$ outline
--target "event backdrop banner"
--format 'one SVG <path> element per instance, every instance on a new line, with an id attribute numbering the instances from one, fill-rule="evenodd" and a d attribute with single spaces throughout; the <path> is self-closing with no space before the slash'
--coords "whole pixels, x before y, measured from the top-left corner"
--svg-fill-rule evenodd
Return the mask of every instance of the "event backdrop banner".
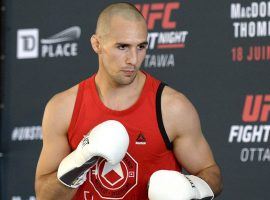
<path id="1" fill-rule="evenodd" d="M 270 199 L 269 187 L 270 167 L 269 133 L 270 129 L 270 90 L 270 1 L 233 0 L 215 1 L 217 0 L 195 1 L 182 0 L 178 1 L 135 0 L 131 2 L 141 11 L 147 21 L 149 44 L 146 57 L 141 68 L 186 95 L 197 109 L 200 116 L 203 132 L 211 147 L 217 162 L 221 166 L 224 182 L 224 192 L 216 199 L 225 200 L 265 200 Z M 3 166 L 1 199 L 22 200 L 35 200 L 34 184 L 36 165 L 42 146 L 42 138 L 41 123 L 45 105 L 56 93 L 67 89 L 85 79 L 95 72 L 98 66 L 97 57 L 90 45 L 89 40 L 95 29 L 98 14 L 108 4 L 117 1 L 63 0 L 54 1 L 50 0 L 45 1 L 27 0 L 23 1 L 5 0 L 5 38 L 4 82 L 4 108 L 1 114 L 1 128 L 3 157 L 1 162 Z"/>

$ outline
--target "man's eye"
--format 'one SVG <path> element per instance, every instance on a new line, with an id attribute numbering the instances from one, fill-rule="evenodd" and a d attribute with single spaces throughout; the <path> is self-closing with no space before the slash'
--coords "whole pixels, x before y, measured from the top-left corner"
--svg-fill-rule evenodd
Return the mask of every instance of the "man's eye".
<path id="1" fill-rule="evenodd" d="M 139 45 L 138 48 L 140 50 L 146 49 L 147 47 L 147 45 Z"/>
<path id="2" fill-rule="evenodd" d="M 118 45 L 117 48 L 121 50 L 125 50 L 127 47 L 127 45 Z"/>

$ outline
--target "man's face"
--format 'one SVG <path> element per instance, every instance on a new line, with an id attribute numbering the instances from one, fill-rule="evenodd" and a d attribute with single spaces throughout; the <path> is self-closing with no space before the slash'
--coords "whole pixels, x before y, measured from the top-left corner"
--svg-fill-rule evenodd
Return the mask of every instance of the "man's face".
<path id="1" fill-rule="evenodd" d="M 126 20 L 119 16 L 114 16 L 111 20 L 109 31 L 109 33 L 105 35 L 100 44 L 101 46 L 101 53 L 99 54 L 100 68 L 99 70 L 105 78 L 109 78 L 113 83 L 120 85 L 126 85 L 132 83 L 135 78 L 138 71 L 144 59 L 146 54 L 147 42 L 147 29 L 146 25 L 144 21 L 132 21 Z"/>

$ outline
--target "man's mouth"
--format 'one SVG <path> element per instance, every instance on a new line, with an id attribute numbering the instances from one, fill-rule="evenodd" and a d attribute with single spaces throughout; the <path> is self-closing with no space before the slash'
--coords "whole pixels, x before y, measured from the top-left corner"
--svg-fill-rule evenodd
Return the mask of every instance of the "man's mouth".
<path id="1" fill-rule="evenodd" d="M 133 74 L 135 71 L 135 69 L 123 69 L 120 71 L 124 72 L 125 75 L 129 75 L 129 76 Z"/>

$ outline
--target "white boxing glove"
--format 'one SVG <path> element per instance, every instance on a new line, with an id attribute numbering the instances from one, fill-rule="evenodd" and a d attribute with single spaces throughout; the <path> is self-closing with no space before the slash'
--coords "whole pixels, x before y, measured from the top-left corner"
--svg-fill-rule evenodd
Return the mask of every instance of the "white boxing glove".
<path id="1" fill-rule="evenodd" d="M 148 198 L 151 200 L 207 200 L 211 200 L 215 197 L 211 189 L 207 183 L 199 177 L 191 175 L 184 175 L 179 172 L 175 171 L 167 170 L 159 170 L 152 174 L 150 178 L 148 192 Z"/>
<path id="2" fill-rule="evenodd" d="M 125 155 L 127 151 L 129 143 L 129 137 L 127 132 L 124 126 L 120 122 L 113 120 L 109 120 L 100 124 L 95 127 L 83 138 L 79 144 L 76 149 L 63 159 L 58 167 L 57 176 L 60 182 L 67 186 L 72 188 L 76 188 L 80 186 L 86 179 L 86 175 L 90 168 L 90 167 L 94 165 L 99 157 L 103 157 L 107 160 L 110 165 L 115 165 L 121 162 Z"/>

